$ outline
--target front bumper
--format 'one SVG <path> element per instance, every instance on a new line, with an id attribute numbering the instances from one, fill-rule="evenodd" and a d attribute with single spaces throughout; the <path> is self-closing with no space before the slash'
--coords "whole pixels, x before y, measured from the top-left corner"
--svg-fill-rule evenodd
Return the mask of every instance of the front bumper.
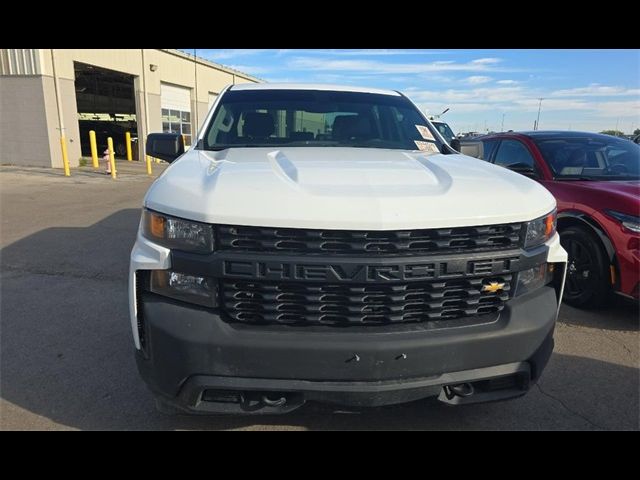
<path id="1" fill-rule="evenodd" d="M 553 333 L 557 308 L 556 291 L 548 286 L 537 291 L 510 301 L 498 317 L 489 317 L 487 323 L 474 322 L 468 326 L 434 329 L 406 325 L 376 330 L 370 327 L 348 329 L 296 327 L 262 327 L 230 324 L 206 309 L 188 306 L 151 294 L 144 294 L 142 303 L 145 334 L 145 350 L 137 350 L 137 363 L 141 375 L 166 408 L 193 413 L 282 413 L 298 407 L 308 399 L 345 405 L 372 406 L 399 403 L 435 396 L 448 403 L 467 403 L 505 399 L 523 395 L 539 377 L 553 349 Z M 468 397 L 448 396 L 444 387 L 468 382 L 474 385 L 476 394 Z M 284 404 L 267 405 L 262 398 L 287 400 Z"/>
<path id="2" fill-rule="evenodd" d="M 627 249 L 618 251 L 617 258 L 620 271 L 619 292 L 625 296 L 630 298 L 636 301 L 640 300 L 640 240 L 637 235 L 627 237 L 626 245 Z"/>
<path id="3" fill-rule="evenodd" d="M 560 282 L 556 290 L 550 286 L 510 300 L 499 314 L 467 319 L 442 329 L 420 324 L 406 324 L 383 327 L 263 326 L 228 323 L 212 311 L 144 292 L 139 296 L 136 288 L 137 270 L 172 269 L 170 251 L 139 236 L 131 255 L 129 278 L 130 317 L 140 374 L 166 410 L 194 413 L 281 413 L 300 407 L 307 399 L 346 405 L 371 406 L 399 403 L 433 396 L 452 404 L 498 400 L 523 395 L 539 377 L 553 349 L 553 333 L 564 281 Z M 548 262 L 567 263 L 557 235 L 546 244 Z M 449 385 L 473 384 L 475 394 L 467 397 L 447 395 Z"/>

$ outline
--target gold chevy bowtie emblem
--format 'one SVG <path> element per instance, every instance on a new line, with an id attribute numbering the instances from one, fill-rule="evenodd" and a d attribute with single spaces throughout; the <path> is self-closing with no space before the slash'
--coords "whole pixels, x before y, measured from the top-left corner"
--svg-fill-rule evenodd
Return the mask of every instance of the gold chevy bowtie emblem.
<path id="1" fill-rule="evenodd" d="M 482 287 L 482 291 L 485 292 L 495 293 L 496 292 L 503 289 L 505 285 L 505 283 L 501 282 L 492 282 L 488 284 L 487 284 Z"/>

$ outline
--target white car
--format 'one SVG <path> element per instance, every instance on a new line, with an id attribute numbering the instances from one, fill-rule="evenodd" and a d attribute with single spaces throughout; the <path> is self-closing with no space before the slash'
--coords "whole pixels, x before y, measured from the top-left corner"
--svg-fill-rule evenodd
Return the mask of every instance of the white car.
<path id="1" fill-rule="evenodd" d="M 553 349 L 553 333 L 564 281 L 566 258 L 555 229 L 555 199 L 543 186 L 517 173 L 456 153 L 412 102 L 396 91 L 316 85 L 243 84 L 230 86 L 219 95 L 193 145 L 186 152 L 178 134 L 151 134 L 147 141 L 147 155 L 173 162 L 148 190 L 130 264 L 130 316 L 139 372 L 156 396 L 158 408 L 166 412 L 217 413 L 284 413 L 310 400 L 360 406 L 393 404 L 433 396 L 452 405 L 512 398 L 524 394 L 539 377 Z"/>

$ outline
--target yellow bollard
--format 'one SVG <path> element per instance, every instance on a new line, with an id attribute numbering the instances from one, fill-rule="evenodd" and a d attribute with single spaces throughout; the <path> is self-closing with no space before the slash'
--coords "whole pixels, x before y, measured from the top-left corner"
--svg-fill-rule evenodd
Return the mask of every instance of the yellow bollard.
<path id="1" fill-rule="evenodd" d="M 147 155 L 146 156 L 146 163 L 147 173 L 148 175 L 152 175 L 151 157 Z"/>
<path id="2" fill-rule="evenodd" d="M 93 168 L 95 169 L 99 168 L 98 156 L 96 138 L 95 131 L 91 130 L 89 133 L 90 139 L 91 154 L 92 158 Z"/>
<path id="3" fill-rule="evenodd" d="M 131 136 L 130 132 L 126 132 L 125 135 L 126 151 L 127 155 L 127 159 L 128 161 L 132 161 L 132 153 L 131 140 Z"/>
<path id="4" fill-rule="evenodd" d="M 61 143 L 62 155 L 63 164 L 64 170 L 64 175 L 68 177 L 70 176 L 70 172 L 68 156 L 67 150 L 66 139 L 64 135 L 63 134 L 60 138 Z"/>
<path id="5" fill-rule="evenodd" d="M 111 137 L 108 137 L 107 142 L 108 142 L 109 158 L 111 170 L 111 175 L 113 179 L 116 179 L 115 157 L 114 156 L 113 141 Z"/>

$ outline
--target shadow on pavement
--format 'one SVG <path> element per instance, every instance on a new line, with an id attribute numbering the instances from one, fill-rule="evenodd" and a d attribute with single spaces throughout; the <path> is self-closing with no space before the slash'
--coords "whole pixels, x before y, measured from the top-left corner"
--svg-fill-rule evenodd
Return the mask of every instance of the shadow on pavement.
<path id="1" fill-rule="evenodd" d="M 542 379 L 541 388 L 536 387 L 525 397 L 509 402 L 453 408 L 431 401 L 366 410 L 349 414 L 337 414 L 331 406 L 309 404 L 289 415 L 262 417 L 169 417 L 156 412 L 152 397 L 139 377 L 135 366 L 127 303 L 127 276 L 129 251 L 134 242 L 140 211 L 126 208 L 87 228 L 52 228 L 43 230 L 7 246 L 0 252 L 2 269 L 1 285 L 0 394 L 3 404 L 0 428 L 54 428 L 58 426 L 85 429 L 212 429 L 237 428 L 396 429 L 638 429 L 638 369 L 576 356 L 554 355 Z M 28 423 L 18 419 L 27 415 L 24 411 L 33 413 Z M 601 324 L 609 321 L 600 315 Z"/>
<path id="2" fill-rule="evenodd" d="M 577 309 L 565 304 L 561 306 L 559 321 L 568 324 L 599 329 L 640 332 L 640 309 L 638 303 L 619 296 L 614 296 L 609 304 L 606 308 L 602 308 L 589 310 Z"/>
<path id="3" fill-rule="evenodd" d="M 48 228 L 0 249 L 0 264 L 3 272 L 9 271 L 18 274 L 23 272 L 34 273 L 41 273 L 55 277 L 108 279 L 126 283 L 127 279 L 129 254 L 134 243 L 141 213 L 141 209 L 125 209 L 107 217 L 97 223 L 85 228 L 72 227 L 66 228 Z M 76 295 L 81 292 L 69 292 Z M 57 279 L 51 278 L 52 283 Z"/>

